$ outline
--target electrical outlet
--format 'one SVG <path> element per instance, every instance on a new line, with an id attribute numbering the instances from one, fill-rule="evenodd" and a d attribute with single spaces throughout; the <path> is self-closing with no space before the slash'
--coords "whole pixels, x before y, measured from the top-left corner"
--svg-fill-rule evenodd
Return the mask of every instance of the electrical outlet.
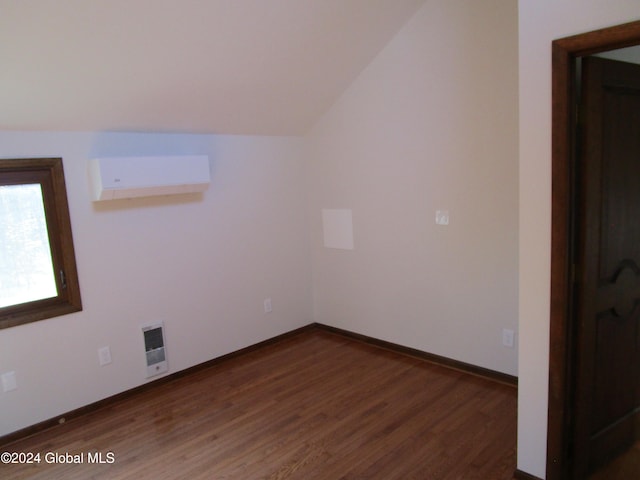
<path id="1" fill-rule="evenodd" d="M 515 334 L 513 330 L 504 328 L 502 331 L 502 340 L 503 346 L 511 348 L 515 347 L 514 346 L 514 336 Z"/>
<path id="2" fill-rule="evenodd" d="M 17 389 L 17 384 L 15 371 L 10 371 L 2 374 L 1 379 L 4 392 L 8 392 Z"/>
<path id="3" fill-rule="evenodd" d="M 271 298 L 266 298 L 264 301 L 264 313 L 271 313 L 272 311 L 272 303 Z"/>
<path id="4" fill-rule="evenodd" d="M 112 361 L 110 349 L 109 345 L 104 347 L 98 349 L 98 353 L 99 361 L 100 366 L 104 366 L 110 364 Z"/>

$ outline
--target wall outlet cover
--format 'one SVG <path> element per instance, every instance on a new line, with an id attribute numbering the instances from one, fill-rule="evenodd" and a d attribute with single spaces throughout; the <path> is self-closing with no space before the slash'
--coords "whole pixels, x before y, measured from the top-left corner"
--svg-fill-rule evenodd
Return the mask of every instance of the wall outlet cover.
<path id="1" fill-rule="evenodd" d="M 103 347 L 98 350 L 99 362 L 100 366 L 104 366 L 110 364 L 112 361 L 111 355 L 110 348 L 109 346 L 104 346 L 106 347 Z"/>
<path id="2" fill-rule="evenodd" d="M 503 346 L 511 348 L 515 347 L 514 346 L 514 337 L 515 335 L 514 330 L 508 329 L 507 330 L 506 328 L 502 330 L 502 338 Z"/>
<path id="3" fill-rule="evenodd" d="M 2 374 L 1 379 L 4 392 L 8 392 L 17 389 L 17 383 L 15 371 L 10 371 Z"/>

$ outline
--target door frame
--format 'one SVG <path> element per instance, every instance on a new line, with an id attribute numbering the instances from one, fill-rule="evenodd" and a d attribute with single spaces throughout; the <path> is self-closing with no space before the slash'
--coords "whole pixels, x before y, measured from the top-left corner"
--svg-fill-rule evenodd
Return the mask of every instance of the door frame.
<path id="1" fill-rule="evenodd" d="M 573 362 L 575 345 L 572 341 L 572 322 L 571 313 L 573 305 L 572 270 L 576 243 L 573 225 L 574 198 L 574 155 L 576 88 L 576 58 L 640 44 L 640 20 L 629 23 L 560 39 L 552 41 L 552 187 L 550 335 L 547 452 L 546 480 L 558 480 L 571 478 L 570 450 L 572 430 L 573 383 L 569 381 L 575 368 Z"/>

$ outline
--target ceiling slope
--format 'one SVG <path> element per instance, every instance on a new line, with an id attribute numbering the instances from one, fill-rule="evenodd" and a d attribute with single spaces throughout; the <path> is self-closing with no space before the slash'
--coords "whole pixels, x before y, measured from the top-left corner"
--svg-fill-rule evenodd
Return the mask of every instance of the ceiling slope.
<path id="1" fill-rule="evenodd" d="M 0 0 L 0 129 L 39 130 L 144 131 L 276 135 L 298 135 L 306 132 L 419 8 L 423 0 Z"/>

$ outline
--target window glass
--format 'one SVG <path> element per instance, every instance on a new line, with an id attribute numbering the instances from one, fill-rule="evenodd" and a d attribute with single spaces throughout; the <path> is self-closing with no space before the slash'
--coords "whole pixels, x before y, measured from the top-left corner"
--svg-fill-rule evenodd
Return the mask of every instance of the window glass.
<path id="1" fill-rule="evenodd" d="M 41 186 L 40 184 L 0 185 L 0 255 L 0 308 L 57 296 L 57 291 L 50 247 Z"/>

